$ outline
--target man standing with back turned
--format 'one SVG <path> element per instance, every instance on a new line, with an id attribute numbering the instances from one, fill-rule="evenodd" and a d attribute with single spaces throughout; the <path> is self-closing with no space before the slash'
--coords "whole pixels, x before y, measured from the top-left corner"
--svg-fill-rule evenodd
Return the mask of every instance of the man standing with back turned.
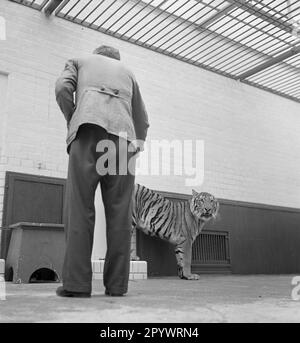
<path id="1" fill-rule="evenodd" d="M 131 71 L 120 62 L 120 55 L 118 49 L 103 45 L 86 57 L 68 60 L 62 73 L 56 83 L 55 92 L 57 102 L 67 121 L 68 132 L 67 139 L 67 150 L 69 154 L 69 160 L 65 202 L 64 219 L 66 238 L 66 250 L 62 274 L 63 286 L 59 287 L 56 292 L 58 296 L 73 297 L 90 297 L 92 289 L 92 276 L 91 255 L 92 251 L 95 219 L 94 197 L 98 183 L 100 183 L 106 218 L 107 251 L 105 259 L 103 279 L 106 295 L 120 296 L 126 293 L 128 289 L 128 284 L 130 260 L 131 216 L 132 197 L 134 186 L 134 174 L 127 169 L 125 173 L 119 172 L 118 166 L 127 165 L 128 161 L 133 158 L 136 152 L 143 150 L 143 146 L 149 125 L 148 118 L 136 79 Z M 97 162 L 108 153 L 99 149 L 99 143 L 108 141 L 116 146 L 108 154 L 108 165 L 115 160 L 116 164 L 116 173 L 105 173 L 99 172 Z M 126 149 L 136 140 L 135 149 Z M 125 140 L 126 150 L 119 149 Z M 75 102 L 72 98 L 75 92 Z M 125 134 L 126 140 L 122 138 Z"/>

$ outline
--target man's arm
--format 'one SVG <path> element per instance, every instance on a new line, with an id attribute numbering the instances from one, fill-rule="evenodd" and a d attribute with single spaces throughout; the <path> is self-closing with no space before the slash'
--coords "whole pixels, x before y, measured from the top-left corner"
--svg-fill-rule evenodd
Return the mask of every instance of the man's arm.
<path id="1" fill-rule="evenodd" d="M 65 68 L 60 77 L 56 80 L 55 90 L 56 100 L 59 106 L 65 117 L 68 124 L 75 110 L 75 106 L 73 98 L 73 94 L 76 90 L 77 84 L 77 62 L 73 60 L 68 60 L 65 66 Z"/>
<path id="2" fill-rule="evenodd" d="M 137 140 L 141 141 L 145 141 L 146 139 L 147 133 L 149 126 L 148 116 L 146 110 L 140 91 L 139 87 L 136 81 L 134 79 L 133 86 L 132 107 L 132 112 L 136 135 Z M 139 146 L 139 150 L 143 151 L 143 146 Z"/>

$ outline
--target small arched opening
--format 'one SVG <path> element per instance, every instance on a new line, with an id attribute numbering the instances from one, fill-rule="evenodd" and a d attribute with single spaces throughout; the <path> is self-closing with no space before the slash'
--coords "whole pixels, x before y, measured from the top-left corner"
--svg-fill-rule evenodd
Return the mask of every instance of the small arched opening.
<path id="1" fill-rule="evenodd" d="M 33 272 L 29 280 L 29 283 L 44 283 L 59 282 L 59 278 L 57 274 L 52 270 L 48 268 L 40 268 Z"/>

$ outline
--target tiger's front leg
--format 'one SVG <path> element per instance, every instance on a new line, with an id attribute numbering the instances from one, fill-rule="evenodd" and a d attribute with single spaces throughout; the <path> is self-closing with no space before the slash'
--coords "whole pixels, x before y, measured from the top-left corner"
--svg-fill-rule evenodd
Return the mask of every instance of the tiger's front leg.
<path id="1" fill-rule="evenodd" d="M 138 257 L 136 253 L 136 248 L 132 248 L 132 244 L 131 246 L 130 255 L 130 260 L 133 261 L 139 261 L 140 259 L 139 255 Z M 131 242 L 134 236 L 136 237 L 136 229 L 137 225 L 136 224 L 135 219 L 133 216 L 131 231 Z"/>
<path id="2" fill-rule="evenodd" d="M 196 274 L 192 274 L 191 271 L 192 246 L 192 242 L 189 242 L 186 238 L 186 241 L 180 244 L 176 245 L 175 251 L 177 262 L 178 271 L 178 275 L 181 279 L 192 280 L 198 280 L 200 275 Z"/>

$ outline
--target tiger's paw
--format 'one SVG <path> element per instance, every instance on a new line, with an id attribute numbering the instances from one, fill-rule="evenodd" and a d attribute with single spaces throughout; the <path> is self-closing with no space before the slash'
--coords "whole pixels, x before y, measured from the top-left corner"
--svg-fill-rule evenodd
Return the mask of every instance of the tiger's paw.
<path id="1" fill-rule="evenodd" d="M 197 274 L 190 274 L 188 275 L 184 275 L 180 278 L 187 280 L 199 280 L 200 276 Z"/>
<path id="2" fill-rule="evenodd" d="M 132 261 L 138 261 L 141 259 L 132 251 L 131 250 L 130 259 Z"/>

